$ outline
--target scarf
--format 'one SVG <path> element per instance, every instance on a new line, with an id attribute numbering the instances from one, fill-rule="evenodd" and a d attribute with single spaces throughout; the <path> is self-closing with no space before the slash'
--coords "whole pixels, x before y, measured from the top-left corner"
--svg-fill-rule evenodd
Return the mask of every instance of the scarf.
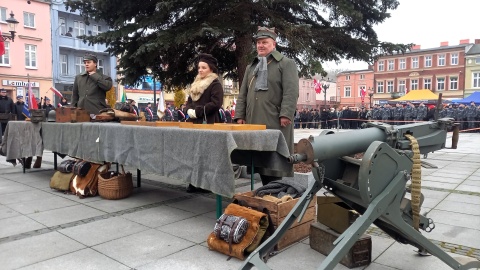
<path id="1" fill-rule="evenodd" d="M 218 75 L 214 73 L 211 73 L 206 76 L 207 77 L 201 78 L 198 74 L 188 91 L 188 93 L 193 101 L 198 101 L 202 95 L 204 91 L 208 88 L 213 81 L 218 78 Z"/>
<path id="2" fill-rule="evenodd" d="M 268 79 L 267 64 L 267 59 L 268 55 L 265 57 L 257 57 L 259 60 L 254 70 L 254 74 L 257 78 L 255 84 L 255 91 L 267 91 L 268 89 Z"/>

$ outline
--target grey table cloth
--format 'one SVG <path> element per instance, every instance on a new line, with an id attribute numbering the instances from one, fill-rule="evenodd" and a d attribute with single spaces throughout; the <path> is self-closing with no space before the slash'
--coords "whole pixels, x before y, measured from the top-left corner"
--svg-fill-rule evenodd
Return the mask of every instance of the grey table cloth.
<path id="1" fill-rule="evenodd" d="M 9 121 L 4 134 L 1 145 L 0 145 L 2 154 L 6 156 L 6 161 L 36 156 L 43 156 L 43 148 L 41 132 L 42 123 L 32 123 L 28 121 Z"/>
<path id="2" fill-rule="evenodd" d="M 235 190 L 232 163 L 251 165 L 252 157 L 256 167 L 267 167 L 271 169 L 282 171 L 292 166 L 286 162 L 289 155 L 288 148 L 282 133 L 277 130 L 245 131 L 221 131 L 158 127 L 150 127 L 123 125 L 116 123 L 56 123 L 46 122 L 42 124 L 43 142 L 45 149 L 94 162 L 115 162 L 165 176 L 183 180 L 196 186 L 210 190 L 215 193 L 229 198 L 233 197 Z"/>

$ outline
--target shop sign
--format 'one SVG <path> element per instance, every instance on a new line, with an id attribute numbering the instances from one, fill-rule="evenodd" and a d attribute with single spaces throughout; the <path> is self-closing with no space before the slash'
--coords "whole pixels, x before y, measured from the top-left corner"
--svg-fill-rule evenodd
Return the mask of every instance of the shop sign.
<path id="1" fill-rule="evenodd" d="M 6 80 L 2 80 L 2 85 L 5 86 L 23 87 L 28 87 L 28 81 L 18 81 Z M 29 83 L 33 86 L 31 87 L 40 87 L 40 86 L 39 82 L 31 82 Z"/>

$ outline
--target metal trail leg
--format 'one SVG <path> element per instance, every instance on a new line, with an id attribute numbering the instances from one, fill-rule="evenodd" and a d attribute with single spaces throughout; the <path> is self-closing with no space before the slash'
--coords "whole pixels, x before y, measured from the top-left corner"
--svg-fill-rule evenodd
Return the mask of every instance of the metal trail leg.
<path id="1" fill-rule="evenodd" d="M 137 169 L 137 187 L 141 187 L 141 170 L 139 169 Z"/>
<path id="2" fill-rule="evenodd" d="M 57 152 L 53 152 L 54 156 L 54 170 L 57 170 L 57 161 L 58 155 L 57 157 Z"/>
<path id="3" fill-rule="evenodd" d="M 301 220 L 308 206 L 312 199 L 321 188 L 321 185 L 319 181 L 314 181 L 313 183 L 309 184 L 309 186 L 305 192 L 294 207 L 280 225 L 271 236 L 254 251 L 249 255 L 240 268 L 241 269 L 250 269 L 254 266 L 261 270 L 268 270 L 270 269 L 263 260 L 283 236 L 291 226 L 297 217 Z"/>

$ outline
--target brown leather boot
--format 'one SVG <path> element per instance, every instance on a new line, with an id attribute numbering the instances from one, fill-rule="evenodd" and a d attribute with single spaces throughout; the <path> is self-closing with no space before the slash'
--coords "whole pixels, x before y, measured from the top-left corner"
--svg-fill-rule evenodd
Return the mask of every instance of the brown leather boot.
<path id="1" fill-rule="evenodd" d="M 27 157 L 25 160 L 24 167 L 25 169 L 29 169 L 31 168 L 32 158 L 33 157 Z"/>
<path id="2" fill-rule="evenodd" d="M 33 168 L 41 168 L 42 158 L 41 156 L 37 156 L 36 160 L 33 166 Z"/>

